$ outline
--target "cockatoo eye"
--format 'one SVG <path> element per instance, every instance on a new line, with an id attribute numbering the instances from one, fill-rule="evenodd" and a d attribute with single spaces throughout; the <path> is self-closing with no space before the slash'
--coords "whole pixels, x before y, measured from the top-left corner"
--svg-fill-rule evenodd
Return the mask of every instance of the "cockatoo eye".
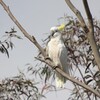
<path id="1" fill-rule="evenodd" d="M 58 33 L 58 30 L 55 30 L 51 32 L 51 36 L 54 36 L 57 31 Z"/>

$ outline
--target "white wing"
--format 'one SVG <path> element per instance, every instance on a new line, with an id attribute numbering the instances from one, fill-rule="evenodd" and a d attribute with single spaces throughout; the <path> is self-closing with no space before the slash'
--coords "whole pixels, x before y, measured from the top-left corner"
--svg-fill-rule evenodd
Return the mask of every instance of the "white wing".
<path id="1" fill-rule="evenodd" d="M 60 48 L 59 53 L 60 65 L 62 68 L 62 70 L 68 74 L 69 74 L 69 69 L 68 62 L 67 53 L 67 49 L 64 44 L 63 42 Z"/>
<path id="2" fill-rule="evenodd" d="M 68 74 L 69 74 L 69 71 L 67 63 L 67 50 L 63 42 L 63 41 L 60 37 L 56 37 L 52 39 L 48 42 L 47 51 L 48 51 L 48 55 L 54 63 L 56 65 L 54 66 L 59 66 L 60 64 L 61 69 Z M 65 83 L 65 79 L 62 75 L 57 72 L 56 73 L 56 87 L 63 87 L 64 83 Z"/>

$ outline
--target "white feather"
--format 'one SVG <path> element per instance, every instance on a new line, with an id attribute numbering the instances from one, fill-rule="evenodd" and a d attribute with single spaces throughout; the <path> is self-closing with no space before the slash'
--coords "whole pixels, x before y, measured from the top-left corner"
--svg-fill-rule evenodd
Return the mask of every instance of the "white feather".
<path id="1" fill-rule="evenodd" d="M 53 36 L 55 37 L 52 37 L 50 41 L 48 43 L 48 47 L 47 45 L 48 51 L 48 55 L 54 63 L 56 67 L 57 66 L 60 66 L 61 69 L 68 74 L 69 74 L 68 62 L 67 57 L 67 50 L 65 46 L 60 32 L 56 32 L 55 34 L 57 34 Z M 64 83 L 66 82 L 64 77 L 58 73 L 56 71 L 56 87 L 63 87 Z"/>

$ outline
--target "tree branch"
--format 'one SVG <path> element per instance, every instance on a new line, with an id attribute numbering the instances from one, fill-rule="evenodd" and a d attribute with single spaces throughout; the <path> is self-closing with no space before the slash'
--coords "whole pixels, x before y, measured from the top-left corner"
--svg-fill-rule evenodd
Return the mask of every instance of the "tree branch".
<path id="1" fill-rule="evenodd" d="M 83 0 L 83 2 L 86 13 L 89 23 L 89 24 L 93 29 L 93 21 L 92 17 L 88 4 L 87 0 Z"/>
<path id="2" fill-rule="evenodd" d="M 46 55 L 42 47 L 39 45 L 34 36 L 29 35 L 26 31 L 20 24 L 13 15 L 11 11 L 10 12 L 9 7 L 7 7 L 5 3 L 1 0 L 0 1 L 0 3 L 8 14 L 9 16 L 12 20 L 18 27 L 24 35 L 24 36 L 30 40 L 37 48 L 40 48 L 38 49 L 42 52 L 43 56 L 47 56 Z"/>
<path id="3" fill-rule="evenodd" d="M 73 82 L 82 87 L 90 91 L 96 95 L 100 98 L 100 94 L 98 92 L 87 85 L 81 82 L 70 76 L 63 71 L 59 68 L 56 68 L 55 70 L 65 77 L 72 82 Z M 47 64 L 53 68 L 54 64 L 52 63 L 50 62 L 52 61 L 41 59 L 43 58 L 35 58 Z"/>
<path id="4" fill-rule="evenodd" d="M 94 30 L 92 16 L 89 9 L 88 5 L 87 0 L 83 0 L 83 1 L 85 8 L 86 12 L 89 22 L 89 28 L 87 27 L 83 18 L 81 14 L 74 6 L 70 1 L 71 0 L 65 0 L 65 1 L 69 7 L 75 14 L 79 20 L 80 22 L 81 27 L 82 27 L 85 32 L 86 34 L 87 32 L 87 36 L 91 46 L 92 50 L 94 54 L 95 59 L 98 66 L 99 72 L 100 70 L 100 56 L 99 51 L 96 44 L 94 36 Z"/>
<path id="5" fill-rule="evenodd" d="M 87 0 L 83 0 L 83 2 L 86 13 L 88 19 L 89 25 L 89 31 L 87 35 L 90 42 L 91 47 L 94 54 L 95 59 L 98 65 L 99 70 L 100 72 L 100 57 L 99 50 L 95 41 L 94 34 L 94 28 L 92 15 L 89 8 Z"/>
<path id="6" fill-rule="evenodd" d="M 84 31 L 87 32 L 89 31 L 82 16 L 79 10 L 75 8 L 75 7 L 71 2 L 70 0 L 65 0 L 65 1 L 69 7 L 74 13 L 78 18 L 80 22 L 80 24 Z"/>
<path id="7" fill-rule="evenodd" d="M 18 27 L 25 36 L 27 38 L 39 49 L 44 57 L 46 57 L 46 55 L 43 49 L 36 40 L 34 36 L 33 37 L 29 35 L 26 31 L 20 24 L 13 15 L 9 9 L 9 7 L 7 7 L 5 3 L 1 0 L 0 1 L 0 3 L 5 10 L 8 14 L 9 16 L 12 20 Z M 72 77 L 71 77 L 64 72 L 59 68 L 56 68 L 57 73 L 58 72 L 69 80 L 76 83 L 78 85 L 90 91 L 99 97 L 100 97 L 100 94 L 98 92 L 87 85 L 81 82 L 80 82 Z M 49 60 L 43 60 L 43 62 L 44 62 L 49 65 L 49 66 L 53 68 L 54 64 Z"/>

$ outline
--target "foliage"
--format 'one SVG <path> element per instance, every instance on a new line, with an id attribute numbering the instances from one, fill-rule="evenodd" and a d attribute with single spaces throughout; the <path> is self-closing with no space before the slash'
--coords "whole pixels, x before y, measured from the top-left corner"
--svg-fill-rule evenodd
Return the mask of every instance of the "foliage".
<path id="1" fill-rule="evenodd" d="M 26 100 L 40 100 L 41 97 L 43 97 L 39 92 L 39 91 L 36 85 L 37 85 L 36 81 L 35 83 L 34 80 L 27 79 L 24 74 L 25 73 L 19 72 L 21 73 L 17 76 L 12 78 L 8 78 L 4 80 L 3 79 L 0 83 L 0 100 L 23 100 L 21 99 Z"/>
<path id="2" fill-rule="evenodd" d="M 9 54 L 8 49 L 11 49 L 9 48 L 13 49 L 14 45 L 12 41 L 13 36 L 14 37 L 18 39 L 23 39 L 21 37 L 15 34 L 17 31 L 16 32 L 14 28 L 11 28 L 11 31 L 7 32 L 9 31 L 4 32 L 7 34 L 3 36 L 4 38 L 4 39 L 0 41 L 0 51 L 1 53 L 5 53 L 8 57 L 9 59 Z"/>
<path id="3" fill-rule="evenodd" d="M 86 34 L 82 29 L 79 24 L 78 20 L 76 18 L 75 20 L 71 18 L 69 21 L 71 22 L 71 24 L 67 26 L 63 34 L 64 34 L 65 42 L 65 44 L 68 49 L 69 53 L 68 58 L 69 58 L 70 66 L 73 67 L 71 68 L 76 67 L 76 72 L 78 71 L 80 73 L 81 77 L 81 81 L 95 89 L 100 93 L 100 72 L 98 70 L 97 65 L 95 61 L 95 58 L 94 58 L 92 50 L 88 40 Z M 70 100 L 76 99 L 77 100 L 89 100 L 87 99 L 91 100 L 94 96 L 94 100 L 97 100 L 97 97 L 93 94 L 88 91 L 87 91 L 80 87 L 75 84 L 74 83 L 74 88 L 72 93 L 71 98 Z M 100 46 L 100 22 L 99 22 L 94 19 L 93 22 L 94 20 L 94 31 L 95 29 L 94 34 L 95 40 L 99 48 Z M 75 71 L 74 72 L 75 74 Z"/>

